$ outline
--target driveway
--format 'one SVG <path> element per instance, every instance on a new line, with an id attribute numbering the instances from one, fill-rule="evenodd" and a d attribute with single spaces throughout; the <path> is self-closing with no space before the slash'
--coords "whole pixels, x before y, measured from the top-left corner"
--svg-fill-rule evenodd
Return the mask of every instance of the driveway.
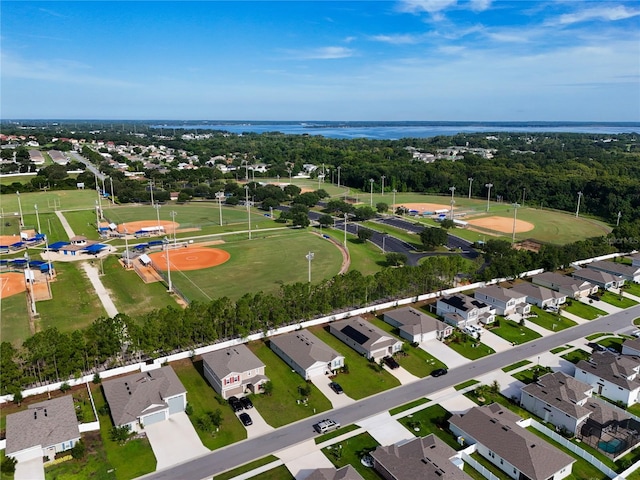
<path id="1" fill-rule="evenodd" d="M 325 376 L 318 375 L 310 378 L 312 382 L 331 403 L 333 408 L 337 408 L 352 404 L 356 401 L 344 393 L 340 394 L 336 394 L 329 386 L 331 379 Z"/>
<path id="2" fill-rule="evenodd" d="M 420 378 L 410 373 L 405 369 L 403 367 L 399 367 L 395 369 L 390 369 L 386 364 L 382 367 L 401 382 L 401 386 L 418 380 Z"/>
<path id="3" fill-rule="evenodd" d="M 477 405 L 476 403 L 466 397 L 460 392 L 456 392 L 454 388 L 450 388 L 445 390 L 453 394 L 440 401 L 439 404 L 443 407 L 450 412 L 454 414 L 464 414 L 469 410 Z M 453 393 L 459 393 L 456 395 Z"/>
<path id="4" fill-rule="evenodd" d="M 616 313 L 622 310 L 621 308 L 615 306 L 603 301 L 597 300 L 599 301 L 588 299 L 583 298 L 579 300 L 586 305 L 590 305 L 604 311 L 609 314 Z"/>
<path id="5" fill-rule="evenodd" d="M 521 389 L 525 384 L 511 376 L 511 372 L 504 372 L 500 369 L 494 371 L 477 378 L 481 384 L 490 385 L 496 380 L 499 384 L 501 393 L 508 398 L 516 397 L 520 400 L 521 393 Z M 533 365 L 529 365 L 530 368 Z"/>
<path id="6" fill-rule="evenodd" d="M 330 468 L 334 466 L 331 462 L 320 450 L 312 438 L 289 448 L 274 453 L 285 465 L 292 475 L 298 480 L 303 480 L 311 474 L 314 469 L 321 468 Z"/>
<path id="7" fill-rule="evenodd" d="M 246 413 L 250 416 L 253 423 L 249 426 L 245 427 L 247 432 L 247 437 L 252 438 L 268 433 L 275 429 L 267 423 L 255 407 L 250 409 L 241 411 L 236 414 L 238 416 L 242 413 Z"/>
<path id="8" fill-rule="evenodd" d="M 14 477 L 15 480 L 45 480 L 43 461 L 42 457 L 39 457 L 25 461 L 17 462 Z"/>
<path id="9" fill-rule="evenodd" d="M 480 340 L 482 343 L 492 348 L 497 352 L 505 351 L 513 348 L 512 344 L 506 340 L 488 330 L 484 329 L 483 328 Z"/>
<path id="10" fill-rule="evenodd" d="M 455 351 L 443 343 L 437 340 L 431 340 L 426 342 L 420 343 L 420 347 L 428 353 L 446 364 L 448 369 L 451 369 L 468 364 L 470 360 Z"/>
<path id="11" fill-rule="evenodd" d="M 145 426 L 145 431 L 157 460 L 156 470 L 158 470 L 175 465 L 210 452 L 207 448 L 203 446 L 197 434 L 186 413 L 181 412 L 170 416 L 168 420 Z"/>
<path id="12" fill-rule="evenodd" d="M 355 423 L 359 426 L 363 428 L 381 445 L 391 445 L 416 437 L 401 424 L 392 418 L 388 412 L 384 412 Z"/>

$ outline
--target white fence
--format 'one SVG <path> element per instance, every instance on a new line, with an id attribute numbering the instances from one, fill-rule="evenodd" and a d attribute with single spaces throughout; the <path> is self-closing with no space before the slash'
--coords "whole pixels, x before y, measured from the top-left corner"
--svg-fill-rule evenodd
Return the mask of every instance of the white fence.
<path id="1" fill-rule="evenodd" d="M 477 471 L 488 480 L 499 480 L 501 479 L 492 473 L 492 472 L 470 456 L 471 452 L 467 453 L 468 448 L 461 452 L 461 457 L 465 463 L 467 463 L 473 468 Z M 475 445 L 472 445 L 474 452 L 475 450 Z"/>
<path id="2" fill-rule="evenodd" d="M 592 263 L 598 261 L 606 260 L 614 258 L 623 257 L 635 253 L 635 251 L 628 253 L 614 253 L 588 259 L 576 261 L 571 263 L 572 266 L 579 266 Z"/>
<path id="3" fill-rule="evenodd" d="M 95 420 L 97 421 L 86 423 L 82 423 L 78 425 L 79 429 L 79 432 L 82 433 L 92 431 L 97 431 L 100 429 L 100 425 L 99 421 Z"/>

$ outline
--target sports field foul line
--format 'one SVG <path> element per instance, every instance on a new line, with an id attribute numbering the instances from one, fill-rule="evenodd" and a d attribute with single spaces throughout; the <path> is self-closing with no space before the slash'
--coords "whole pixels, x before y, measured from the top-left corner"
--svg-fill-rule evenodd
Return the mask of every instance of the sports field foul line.
<path id="1" fill-rule="evenodd" d="M 186 275 L 179 269 L 170 261 L 170 265 L 172 272 L 175 267 L 175 271 L 179 272 L 186 279 L 209 300 L 212 301 L 213 299 L 207 294 L 191 279 Z"/>

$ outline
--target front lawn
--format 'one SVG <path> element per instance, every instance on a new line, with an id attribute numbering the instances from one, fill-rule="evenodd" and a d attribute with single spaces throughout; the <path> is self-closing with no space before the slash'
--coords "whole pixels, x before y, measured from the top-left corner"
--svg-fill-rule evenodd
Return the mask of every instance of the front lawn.
<path id="1" fill-rule="evenodd" d="M 591 341 L 596 339 L 597 338 L 604 336 L 610 335 L 614 335 L 615 334 L 611 332 L 605 333 L 599 332 L 597 333 L 591 334 L 585 337 L 587 340 Z"/>
<path id="2" fill-rule="evenodd" d="M 513 321 L 505 319 L 500 319 L 500 325 L 490 329 L 491 332 L 503 338 L 513 344 L 522 344 L 541 337 L 541 335 L 534 331 Z"/>
<path id="3" fill-rule="evenodd" d="M 565 345 L 563 346 L 557 347 L 551 350 L 550 349 L 550 353 L 555 354 L 559 353 L 568 349 L 572 348 L 573 347 L 569 345 Z"/>
<path id="4" fill-rule="evenodd" d="M 213 480 L 229 480 L 241 475 L 242 474 L 253 470 L 278 460 L 278 458 L 273 455 L 270 455 L 251 462 L 226 472 L 218 475 L 213 478 Z"/>
<path id="5" fill-rule="evenodd" d="M 326 441 L 337 437 L 352 431 L 362 428 L 357 425 L 351 424 L 338 429 L 316 437 L 314 440 L 316 445 L 320 444 Z"/>
<path id="6" fill-rule="evenodd" d="M 363 465 L 361 461 L 362 457 L 375 449 L 380 444 L 368 433 L 364 433 L 350 438 L 344 441 L 324 448 L 322 452 L 338 469 L 350 463 L 360 474 L 366 480 L 380 480 L 382 477 L 377 474 L 374 469 Z"/>
<path id="7" fill-rule="evenodd" d="M 252 396 L 254 405 L 268 424 L 276 428 L 333 408 L 330 402 L 311 382 L 307 382 L 295 372 L 269 348 L 264 341 L 256 341 L 246 344 L 251 350 L 266 366 L 266 374 L 269 378 L 273 386 L 273 392 L 269 395 L 264 394 Z M 309 388 L 309 396 L 303 396 L 301 388 Z"/>
<path id="8" fill-rule="evenodd" d="M 544 366 L 537 365 L 533 367 L 513 374 L 512 376 L 523 383 L 528 384 L 536 382 L 538 378 L 548 373 L 552 373 L 552 369 L 548 367 Z"/>
<path id="9" fill-rule="evenodd" d="M 204 446 L 212 450 L 240 441 L 247 438 L 246 430 L 226 402 L 213 389 L 204 377 L 203 372 L 202 360 L 193 361 L 186 359 L 170 363 L 172 367 L 187 391 L 187 400 L 191 410 L 189 418 Z M 215 412 L 219 409 L 223 417 L 218 432 L 204 429 L 197 420 L 210 412 Z"/>
<path id="10" fill-rule="evenodd" d="M 480 406 L 487 405 L 494 403 L 498 403 L 523 418 L 530 418 L 531 414 L 527 411 L 519 406 L 516 399 L 515 401 L 506 397 L 499 392 L 499 388 L 496 389 L 489 385 L 482 385 L 472 391 L 465 393 L 464 396 L 468 398 Z"/>
<path id="11" fill-rule="evenodd" d="M 613 292 L 607 291 L 599 299 L 619 308 L 625 309 L 634 306 L 638 304 L 638 302 L 624 296 L 615 294 Z"/>
<path id="12" fill-rule="evenodd" d="M 433 433 L 450 446 L 456 450 L 462 448 L 457 442 L 455 437 L 448 429 L 448 421 L 452 414 L 438 404 L 413 413 L 397 420 L 414 435 L 422 437 Z"/>
<path id="13" fill-rule="evenodd" d="M 389 414 L 393 416 L 400 413 L 410 409 L 429 402 L 430 400 L 427 398 L 421 398 L 389 410 Z"/>
<path id="14" fill-rule="evenodd" d="M 551 331 L 559 331 L 577 325 L 577 323 L 569 319 L 558 314 L 554 314 L 550 312 L 543 310 L 536 306 L 532 306 L 531 313 L 538 315 L 534 317 L 528 317 L 526 320 L 534 323 L 539 326 Z"/>
<path id="15" fill-rule="evenodd" d="M 630 283 L 626 282 L 622 287 L 623 291 L 635 296 L 640 297 L 640 284 L 636 283 Z"/>
<path id="16" fill-rule="evenodd" d="M 468 387 L 476 384 L 480 382 L 479 381 L 474 379 L 469 379 L 471 380 L 466 381 L 454 386 L 454 389 L 458 391 L 464 389 Z"/>
<path id="17" fill-rule="evenodd" d="M 505 367 L 501 369 L 505 373 L 516 369 L 529 364 L 532 362 L 528 360 L 522 360 L 520 361 Z"/>
<path id="18" fill-rule="evenodd" d="M 606 348 L 611 348 L 615 349 L 619 354 L 622 349 L 622 344 L 625 339 L 620 337 L 609 337 L 596 342 Z"/>
<path id="19" fill-rule="evenodd" d="M 590 305 L 585 304 L 577 300 L 568 300 L 566 305 L 565 310 L 584 319 L 588 320 L 592 320 L 597 318 L 608 314 L 604 311 Z"/>
<path id="20" fill-rule="evenodd" d="M 335 337 L 321 326 L 309 327 L 309 330 L 321 340 L 345 357 L 345 363 L 348 368 L 348 373 L 340 373 L 333 379 L 343 387 L 345 393 L 356 400 L 381 392 L 400 385 L 400 383 L 395 377 L 375 363 L 368 360 Z"/>
<path id="21" fill-rule="evenodd" d="M 465 335 L 458 331 L 455 331 L 454 334 L 449 337 L 445 340 L 445 344 L 461 355 L 471 360 L 475 360 L 496 352 L 492 348 L 478 341 L 467 335 Z"/>
<path id="22" fill-rule="evenodd" d="M 591 354 L 581 349 L 577 349 L 572 351 L 561 356 L 562 358 L 569 361 L 574 364 L 576 364 L 581 360 L 588 360 L 591 356 Z"/>
<path id="23" fill-rule="evenodd" d="M 74 459 L 54 465 L 45 468 L 45 480 L 69 480 L 73 479 L 82 480 L 116 480 L 116 473 L 107 458 L 107 455 L 99 432 L 88 432 L 83 434 L 81 439 L 85 446 L 85 456 L 81 459 Z"/>

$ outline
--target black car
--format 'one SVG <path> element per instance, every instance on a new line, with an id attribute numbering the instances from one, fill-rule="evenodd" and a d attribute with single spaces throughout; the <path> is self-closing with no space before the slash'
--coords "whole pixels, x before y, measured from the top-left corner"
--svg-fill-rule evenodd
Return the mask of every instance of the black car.
<path id="1" fill-rule="evenodd" d="M 241 413 L 239 416 L 239 418 L 243 424 L 245 426 L 249 426 L 253 424 L 251 417 L 246 413 Z"/>
<path id="2" fill-rule="evenodd" d="M 253 408 L 253 404 L 251 400 L 247 397 L 241 397 L 240 400 L 241 404 L 244 409 L 249 409 Z"/>
<path id="3" fill-rule="evenodd" d="M 228 401 L 233 411 L 236 412 L 242 411 L 244 407 L 238 398 L 234 396 L 233 396 L 228 399 Z"/>
<path id="4" fill-rule="evenodd" d="M 588 343 L 587 346 L 591 347 L 593 351 L 602 352 L 608 349 L 605 348 L 605 347 L 599 344 L 595 343 Z"/>
<path id="5" fill-rule="evenodd" d="M 433 377 L 437 377 L 442 376 L 447 374 L 447 370 L 445 369 L 436 369 L 432 371 L 431 374 Z"/>
<path id="6" fill-rule="evenodd" d="M 341 385 L 336 382 L 331 382 L 329 385 L 332 390 L 337 394 L 341 394 L 344 393 L 342 388 Z"/>
<path id="7" fill-rule="evenodd" d="M 388 356 L 383 358 L 384 363 L 391 369 L 396 369 L 400 367 L 400 366 L 396 360 L 393 357 L 389 356 Z"/>

